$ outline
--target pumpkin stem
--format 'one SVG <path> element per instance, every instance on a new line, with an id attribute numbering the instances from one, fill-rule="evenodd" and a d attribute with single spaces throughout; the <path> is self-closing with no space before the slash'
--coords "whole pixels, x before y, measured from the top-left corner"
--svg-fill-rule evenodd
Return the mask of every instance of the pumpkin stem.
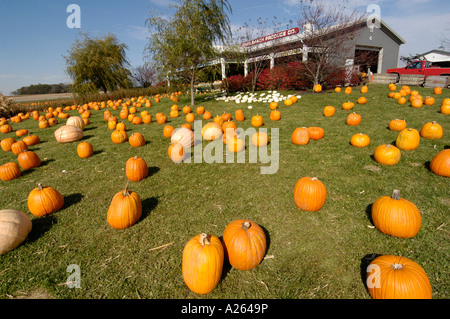
<path id="1" fill-rule="evenodd" d="M 394 190 L 392 195 L 391 198 L 394 199 L 399 200 L 400 198 L 400 190 Z"/>
<path id="2" fill-rule="evenodd" d="M 123 192 L 124 197 L 125 196 L 129 196 L 130 195 L 129 191 L 128 187 L 129 189 L 129 183 L 127 182 L 126 186 Z"/>
<path id="3" fill-rule="evenodd" d="M 199 240 L 202 246 L 202 247 L 206 244 L 208 244 L 209 246 L 210 243 L 207 237 L 208 237 L 208 234 L 204 233 L 203 232 L 200 236 L 200 239 Z"/>
<path id="4" fill-rule="evenodd" d="M 403 268 L 403 265 L 401 264 L 394 263 L 394 265 L 392 265 L 392 268 L 395 270 L 399 270 Z"/>
<path id="5" fill-rule="evenodd" d="M 38 183 L 37 187 L 38 185 L 37 189 L 38 188 L 39 191 L 42 191 L 44 187 L 42 183 Z"/>
<path id="6" fill-rule="evenodd" d="M 318 180 L 318 178 L 316 177 L 312 177 L 311 180 L 312 181 Z"/>
<path id="7" fill-rule="evenodd" d="M 244 230 L 248 230 L 251 226 L 251 223 L 247 221 L 246 221 L 242 223 L 242 227 Z"/>

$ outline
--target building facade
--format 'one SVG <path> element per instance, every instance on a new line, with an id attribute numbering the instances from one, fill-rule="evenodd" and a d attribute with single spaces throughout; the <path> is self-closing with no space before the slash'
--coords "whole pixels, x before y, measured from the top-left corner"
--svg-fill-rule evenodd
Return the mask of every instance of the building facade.
<path id="1" fill-rule="evenodd" d="M 263 60 L 267 67 L 273 68 L 277 64 L 288 61 L 300 61 L 307 62 L 312 55 L 320 53 L 320 48 L 311 48 L 306 45 L 306 39 L 317 33 L 317 36 L 327 36 L 339 28 L 344 28 L 348 26 L 338 25 L 316 31 L 312 25 L 305 25 L 301 28 L 293 28 L 240 43 L 240 49 L 243 59 L 228 59 L 222 56 L 213 63 L 220 63 L 222 72 L 222 79 L 235 74 L 226 72 L 232 68 L 235 72 L 241 70 L 238 66 L 229 67 L 234 64 L 241 64 L 244 76 L 248 73 L 250 63 Z M 346 49 L 341 52 L 341 59 L 337 60 L 339 64 L 344 65 L 350 69 L 358 68 L 361 72 L 385 73 L 387 69 L 396 68 L 399 62 L 400 46 L 406 42 L 381 19 L 377 19 L 369 23 L 364 22 L 358 24 L 356 29 L 352 29 L 352 36 L 346 39 Z M 223 53 L 225 49 L 220 47 L 219 54 Z"/>

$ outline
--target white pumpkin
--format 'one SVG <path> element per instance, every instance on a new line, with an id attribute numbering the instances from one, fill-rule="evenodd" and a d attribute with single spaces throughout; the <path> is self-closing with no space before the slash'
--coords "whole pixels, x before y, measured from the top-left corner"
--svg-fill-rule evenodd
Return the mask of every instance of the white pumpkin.
<path id="1" fill-rule="evenodd" d="M 66 125 L 70 125 L 78 127 L 82 130 L 84 130 L 85 126 L 85 123 L 81 117 L 77 116 L 72 116 L 68 118 L 66 122 Z"/>
<path id="2" fill-rule="evenodd" d="M 56 130 L 54 133 L 56 140 L 61 143 L 66 143 L 81 140 L 83 137 L 83 133 L 82 129 L 76 126 L 70 125 L 64 125 Z"/>
<path id="3" fill-rule="evenodd" d="M 32 223 L 30 218 L 24 213 L 20 211 L 16 210 L 8 209 L 0 210 L 0 255 L 4 254 L 16 248 L 26 239 L 32 228 Z"/>
<path id="4" fill-rule="evenodd" d="M 189 148 L 195 144 L 195 139 L 196 141 L 195 135 L 193 131 L 187 128 L 182 128 L 174 131 L 171 137 L 171 143 L 174 144 L 180 143 L 183 147 L 185 149 Z"/>

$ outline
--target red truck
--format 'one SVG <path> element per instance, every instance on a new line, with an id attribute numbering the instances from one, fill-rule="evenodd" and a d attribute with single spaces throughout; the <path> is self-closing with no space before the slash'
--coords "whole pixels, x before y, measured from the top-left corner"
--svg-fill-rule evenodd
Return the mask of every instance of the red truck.
<path id="1" fill-rule="evenodd" d="M 440 67 L 436 65 L 431 62 L 427 61 L 417 60 L 419 61 L 414 61 L 410 63 L 410 64 L 403 68 L 398 68 L 388 69 L 387 72 L 388 73 L 400 75 L 405 74 L 411 74 L 424 75 L 426 80 L 426 77 L 430 75 L 437 76 L 450 76 L 450 68 L 446 67 Z"/>

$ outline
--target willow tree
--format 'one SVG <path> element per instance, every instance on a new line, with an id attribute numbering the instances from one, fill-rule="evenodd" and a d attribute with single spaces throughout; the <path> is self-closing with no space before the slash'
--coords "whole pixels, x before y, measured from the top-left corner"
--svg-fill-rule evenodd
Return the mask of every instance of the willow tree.
<path id="1" fill-rule="evenodd" d="M 92 93 L 101 90 L 104 92 L 116 90 L 120 88 L 126 88 L 130 86 L 131 82 L 129 78 L 130 72 L 126 67 L 130 65 L 127 60 L 125 51 L 127 48 L 126 44 L 120 43 L 114 34 L 110 34 L 102 38 L 90 38 L 87 34 L 82 34 L 82 40 L 77 39 L 69 50 L 69 55 L 65 57 L 67 65 L 66 71 L 73 80 L 73 91 L 82 95 L 88 93 Z"/>
<path id="2" fill-rule="evenodd" d="M 194 87 L 200 73 L 200 69 L 218 56 L 214 46 L 223 43 L 227 37 L 231 35 L 229 20 L 227 13 L 232 11 L 231 7 L 227 0 L 184 0 L 179 4 L 175 4 L 170 7 L 174 10 L 174 15 L 168 20 L 163 18 L 159 13 L 151 12 L 151 16 L 146 22 L 150 29 L 151 35 L 146 49 L 153 60 L 160 69 L 160 74 L 166 74 L 169 79 L 180 79 L 190 83 L 191 97 L 191 106 L 194 106 Z"/>

